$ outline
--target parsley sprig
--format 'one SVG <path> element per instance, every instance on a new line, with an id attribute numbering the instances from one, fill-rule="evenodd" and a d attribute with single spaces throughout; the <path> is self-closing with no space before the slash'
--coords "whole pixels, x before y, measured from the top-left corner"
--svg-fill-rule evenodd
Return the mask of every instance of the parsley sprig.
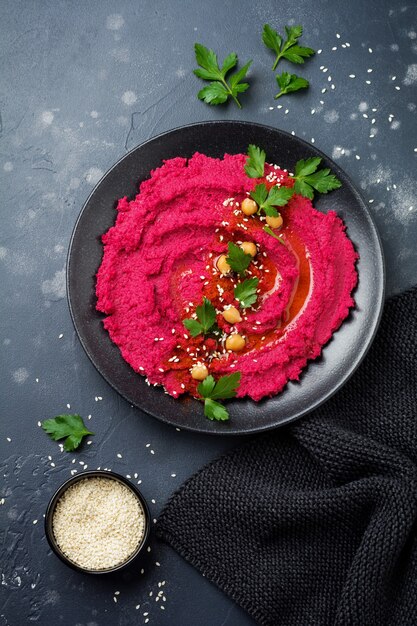
<path id="1" fill-rule="evenodd" d="M 88 430 L 85 425 L 81 416 L 77 414 L 62 414 L 50 419 L 44 420 L 42 423 L 42 427 L 50 436 L 55 441 L 65 438 L 64 445 L 64 451 L 71 452 L 78 448 L 83 438 L 88 435 L 94 435 L 94 433 Z"/>
<path id="2" fill-rule="evenodd" d="M 294 188 L 295 192 L 312 200 L 314 196 L 314 191 L 321 193 L 327 193 L 330 191 L 341 187 L 341 183 L 335 175 L 331 174 L 330 168 L 317 169 L 322 160 L 320 157 L 313 157 L 306 160 L 300 160 L 296 163 L 294 175 L 293 177 L 295 181 Z"/>
<path id="3" fill-rule="evenodd" d="M 267 48 L 275 52 L 276 56 L 272 69 L 275 70 L 280 59 L 284 58 L 292 63 L 303 64 L 305 60 L 316 53 L 312 48 L 299 46 L 298 41 L 303 32 L 303 27 L 299 25 L 293 26 L 285 26 L 287 38 L 285 41 L 269 24 L 265 24 L 262 35 L 262 39 Z"/>
<path id="4" fill-rule="evenodd" d="M 248 177 L 253 178 L 260 178 L 264 176 L 264 172 L 266 152 L 255 145 L 251 144 L 248 147 L 248 157 L 244 169 Z"/>
<path id="5" fill-rule="evenodd" d="M 278 84 L 280 91 L 273 97 L 276 99 L 286 94 L 297 91 L 303 89 L 308 88 L 309 84 L 309 81 L 302 77 L 300 77 L 295 74 L 291 74 L 287 72 L 283 72 L 282 74 L 279 74 L 275 77 Z"/>
<path id="6" fill-rule="evenodd" d="M 221 377 L 216 382 L 212 375 L 207 376 L 207 378 L 198 385 L 197 390 L 204 400 L 204 414 L 209 420 L 225 421 L 229 419 L 229 414 L 226 408 L 218 400 L 230 399 L 236 396 L 236 392 L 240 382 L 241 376 L 241 372 L 233 372 L 235 373 Z"/>
<path id="7" fill-rule="evenodd" d="M 232 270 L 240 275 L 244 275 L 246 270 L 249 266 L 252 260 L 252 256 L 246 253 L 237 245 L 232 242 L 228 242 L 228 255 L 226 258 L 227 263 L 229 264 Z"/>
<path id="8" fill-rule="evenodd" d="M 282 245 L 286 246 L 285 242 L 282 237 L 276 234 L 269 226 L 265 225 L 263 228 L 264 231 L 271 236 L 278 240 Z"/>
<path id="9" fill-rule="evenodd" d="M 193 318 L 188 318 L 183 320 L 184 325 L 190 333 L 193 338 L 201 334 L 206 334 L 213 330 L 216 323 L 216 310 L 208 298 L 204 297 L 202 305 L 197 306 L 196 309 L 197 320 Z"/>
<path id="10" fill-rule="evenodd" d="M 252 198 L 259 206 L 258 212 L 262 211 L 268 216 L 277 217 L 279 214 L 275 207 L 278 206 L 280 207 L 286 205 L 294 193 L 293 189 L 284 186 L 280 187 L 276 186 L 270 187 L 269 193 L 264 183 L 259 183 L 250 194 Z"/>
<path id="11" fill-rule="evenodd" d="M 235 286 L 234 291 L 234 296 L 239 302 L 240 307 L 245 308 L 252 306 L 257 300 L 257 291 L 259 280 L 256 276 L 251 278 L 247 279 Z"/>
<path id="12" fill-rule="evenodd" d="M 245 77 L 253 60 L 248 61 L 240 70 L 233 74 L 226 80 L 226 74 L 237 65 L 238 59 L 237 54 L 233 52 L 226 57 L 220 69 L 217 56 L 213 50 L 209 49 L 198 43 L 194 45 L 196 59 L 197 63 L 200 67 L 194 70 L 194 74 L 198 77 L 204 80 L 211 81 L 209 85 L 200 90 L 198 94 L 198 98 L 211 105 L 216 105 L 225 103 L 231 96 L 239 108 L 242 108 L 237 96 L 241 93 L 245 92 L 249 87 L 248 82 L 241 82 Z"/>

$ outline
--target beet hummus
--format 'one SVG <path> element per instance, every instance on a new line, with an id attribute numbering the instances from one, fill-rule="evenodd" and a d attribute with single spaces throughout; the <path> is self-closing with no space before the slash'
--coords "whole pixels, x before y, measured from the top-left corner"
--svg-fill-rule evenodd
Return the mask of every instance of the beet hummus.
<path id="1" fill-rule="evenodd" d="M 104 254 L 97 276 L 97 309 L 106 314 L 104 325 L 126 361 L 152 385 L 161 385 L 175 398 L 186 392 L 198 397 L 197 386 L 202 377 L 195 379 L 191 374 L 195 366 L 216 378 L 238 371 L 242 374 L 236 397 L 248 396 L 256 400 L 279 393 L 289 380 L 297 380 L 308 360 L 315 359 L 346 317 L 354 303 L 351 293 L 357 282 L 356 261 L 357 255 L 341 220 L 333 210 L 324 215 L 313 207 L 311 200 L 296 193 L 280 211 L 282 224 L 274 237 L 264 229 L 268 217 L 242 213 L 242 204 L 259 181 L 245 175 L 245 154 L 225 155 L 223 159 L 211 158 L 197 152 L 191 159 L 174 158 L 167 161 L 140 185 L 140 192 L 132 202 L 125 197 L 118 201 L 116 224 L 103 236 Z M 220 262 L 227 255 L 229 241 L 241 247 L 253 257 L 243 278 L 256 278 L 256 303 L 243 309 L 234 289 L 243 279 L 241 275 L 221 270 Z M 196 319 L 196 308 L 208 300 L 215 309 L 217 332 L 193 336 L 184 325 L 185 319 Z M 294 182 L 289 173 L 273 165 L 265 164 L 264 186 L 292 187 Z M 236 345 L 230 350 L 230 336 Z"/>

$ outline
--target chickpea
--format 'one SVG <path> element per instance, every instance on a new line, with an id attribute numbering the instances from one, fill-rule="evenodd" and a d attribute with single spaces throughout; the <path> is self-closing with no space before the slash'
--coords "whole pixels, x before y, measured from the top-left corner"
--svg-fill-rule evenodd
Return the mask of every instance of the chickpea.
<path id="1" fill-rule="evenodd" d="M 258 210 L 258 206 L 255 201 L 248 197 L 242 201 L 241 205 L 241 209 L 244 214 L 248 216 L 254 215 Z"/>
<path id="2" fill-rule="evenodd" d="M 192 367 L 191 371 L 191 375 L 194 380 L 203 381 L 208 375 L 208 369 L 205 365 L 201 364 L 197 364 Z"/>
<path id="3" fill-rule="evenodd" d="M 278 217 L 267 216 L 266 219 L 267 224 L 273 229 L 278 229 L 282 227 L 283 223 L 283 219 L 281 215 L 276 216 Z"/>
<path id="4" fill-rule="evenodd" d="M 226 340 L 225 345 L 227 350 L 231 350 L 235 352 L 241 351 L 244 347 L 245 347 L 246 343 L 245 339 L 239 334 L 231 334 Z"/>
<path id="5" fill-rule="evenodd" d="M 255 257 L 257 253 L 257 247 L 255 243 L 251 242 L 243 242 L 240 246 L 243 251 L 247 254 L 252 255 L 250 256 Z"/>
<path id="6" fill-rule="evenodd" d="M 234 324 L 242 321 L 242 318 L 237 308 L 233 306 L 230 307 L 224 310 L 222 314 L 225 320 L 231 324 Z"/>
<path id="7" fill-rule="evenodd" d="M 225 254 L 223 254 L 218 258 L 217 263 L 217 267 L 221 274 L 228 274 L 231 270 L 231 268 L 226 259 L 227 258 Z"/>

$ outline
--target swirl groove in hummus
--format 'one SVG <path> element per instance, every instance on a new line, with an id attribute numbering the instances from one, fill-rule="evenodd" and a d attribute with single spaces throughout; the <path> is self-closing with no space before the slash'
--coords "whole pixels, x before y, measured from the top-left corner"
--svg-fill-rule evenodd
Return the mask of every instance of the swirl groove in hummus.
<path id="1" fill-rule="evenodd" d="M 318 357 L 323 347 L 347 316 L 354 303 L 351 293 L 358 281 L 355 266 L 357 255 L 345 232 L 344 224 L 333 210 L 324 215 L 315 209 L 310 200 L 296 194 L 281 211 L 285 226 L 279 231 L 285 246 L 263 230 L 264 220 L 257 215 L 247 217 L 240 210 L 241 203 L 257 182 L 244 174 L 245 155 L 225 155 L 223 159 L 216 159 L 197 153 L 191 159 L 175 158 L 167 161 L 140 185 L 140 193 L 131 202 L 126 197 L 119 200 L 116 224 L 103 236 L 104 254 L 97 276 L 97 309 L 106 314 L 104 325 L 126 361 L 140 374 L 146 375 L 150 384 L 163 385 L 167 392 L 175 397 L 187 392 L 197 396 L 197 382 L 190 377 L 190 368 L 197 363 L 204 363 L 215 377 L 238 371 L 242 374 L 236 397 L 249 396 L 255 400 L 279 393 L 289 380 L 297 380 L 307 361 Z M 226 323 L 220 312 L 228 305 L 240 306 L 233 296 L 233 286 L 237 280 L 220 274 L 216 268 L 216 258 L 226 253 L 229 240 L 237 244 L 248 241 L 257 243 L 258 253 L 247 275 L 259 277 L 257 304 L 241 311 L 242 321 L 232 326 Z M 192 316 L 205 295 L 216 308 L 218 323 L 223 333 L 222 339 L 202 336 L 191 338 L 182 321 Z M 237 331 L 246 338 L 245 349 L 238 353 L 224 350 L 224 336 Z M 266 164 L 265 171 L 270 184 L 292 185 L 287 172 Z"/>

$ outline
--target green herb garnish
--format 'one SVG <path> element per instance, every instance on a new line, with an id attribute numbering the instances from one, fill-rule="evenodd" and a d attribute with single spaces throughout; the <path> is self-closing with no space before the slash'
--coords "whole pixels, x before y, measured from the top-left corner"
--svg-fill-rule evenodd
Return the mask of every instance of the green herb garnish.
<path id="1" fill-rule="evenodd" d="M 296 163 L 294 177 L 295 183 L 294 188 L 295 192 L 310 199 L 313 199 L 315 190 L 320 193 L 327 193 L 330 191 L 341 187 L 341 183 L 335 175 L 331 174 L 329 167 L 316 171 L 322 159 L 319 157 L 313 157 L 306 160 L 300 160 Z"/>
<path id="2" fill-rule="evenodd" d="M 248 147 L 248 157 L 244 168 L 246 173 L 248 177 L 253 178 L 259 178 L 264 176 L 264 170 L 266 154 L 265 151 L 254 145 L 250 144 Z"/>
<path id="3" fill-rule="evenodd" d="M 64 450 L 70 452 L 78 448 L 83 438 L 88 435 L 94 435 L 94 433 L 88 430 L 85 425 L 81 416 L 77 414 L 62 414 L 50 419 L 44 420 L 42 423 L 42 427 L 50 436 L 55 441 L 65 438 L 64 445 Z"/>
<path id="4" fill-rule="evenodd" d="M 226 257 L 226 261 L 230 266 L 232 270 L 240 275 L 244 275 L 246 270 L 250 264 L 252 260 L 252 256 L 246 253 L 238 246 L 232 242 L 228 242 L 228 256 Z"/>
<path id="5" fill-rule="evenodd" d="M 285 242 L 284 242 L 283 238 L 275 234 L 274 232 L 269 226 L 265 225 L 263 228 L 264 231 L 271 236 L 278 240 L 281 244 L 285 246 Z"/>
<path id="6" fill-rule="evenodd" d="M 198 43 L 194 45 L 196 59 L 197 63 L 200 67 L 194 70 L 194 74 L 198 77 L 204 80 L 211 81 L 209 85 L 200 90 L 198 94 L 198 98 L 211 105 L 216 105 L 225 103 L 231 96 L 239 108 L 242 108 L 240 103 L 237 97 L 239 93 L 245 92 L 249 88 L 249 84 L 245 82 L 241 82 L 245 76 L 253 60 L 248 61 L 240 70 L 228 77 L 228 83 L 225 78 L 229 71 L 237 65 L 238 59 L 237 54 L 233 52 L 226 57 L 221 68 L 218 64 L 217 56 L 213 50 L 209 49 Z"/>
<path id="7" fill-rule="evenodd" d="M 276 53 L 276 57 L 272 69 L 275 70 L 280 59 L 284 58 L 289 61 L 294 63 L 301 64 L 305 62 L 305 59 L 311 57 L 316 52 L 311 48 L 298 46 L 298 40 L 301 36 L 303 32 L 302 26 L 285 26 L 287 38 L 284 42 L 282 37 L 269 24 L 265 24 L 262 35 L 262 39 L 267 48 L 271 49 Z"/>
<path id="8" fill-rule="evenodd" d="M 258 204 L 259 208 L 258 212 L 263 211 L 267 216 L 276 217 L 280 214 L 274 207 L 278 206 L 280 207 L 286 205 L 293 194 L 294 190 L 284 186 L 280 187 L 276 186 L 270 187 L 269 193 L 264 183 L 262 183 L 257 185 L 250 195 L 254 201 Z"/>
<path id="9" fill-rule="evenodd" d="M 234 294 L 235 298 L 239 301 L 239 305 L 243 308 L 249 307 L 255 303 L 257 299 L 257 289 L 259 280 L 256 276 L 251 278 L 247 279 L 237 285 L 234 289 Z"/>
<path id="10" fill-rule="evenodd" d="M 200 334 L 206 334 L 214 328 L 216 321 L 216 311 L 210 300 L 205 297 L 204 296 L 202 305 L 196 307 L 197 320 L 193 318 L 190 318 L 183 320 L 183 324 L 189 331 L 192 337 L 196 337 Z"/>
<path id="11" fill-rule="evenodd" d="M 276 75 L 276 80 L 280 89 L 280 91 L 273 97 L 276 99 L 286 94 L 297 91 L 301 89 L 307 88 L 309 85 L 309 81 L 305 79 L 294 74 L 291 74 L 287 72 L 284 72 L 280 75 Z"/>
<path id="12" fill-rule="evenodd" d="M 229 419 L 229 414 L 226 408 L 218 400 L 230 399 L 236 396 L 236 392 L 240 382 L 241 372 L 235 372 L 231 374 L 221 377 L 217 381 L 210 375 L 198 385 L 197 390 L 204 400 L 204 414 L 209 420 L 225 421 Z"/>

